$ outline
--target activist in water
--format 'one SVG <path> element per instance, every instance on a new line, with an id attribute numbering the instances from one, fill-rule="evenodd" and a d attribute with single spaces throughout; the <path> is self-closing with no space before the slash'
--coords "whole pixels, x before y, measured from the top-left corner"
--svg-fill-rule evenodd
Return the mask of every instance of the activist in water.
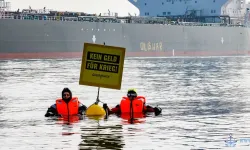
<path id="1" fill-rule="evenodd" d="M 51 105 L 48 109 L 45 115 L 45 117 L 55 116 L 64 117 L 62 116 L 75 115 L 84 115 L 82 114 L 86 111 L 87 107 L 80 102 L 77 97 L 72 97 L 72 93 L 70 89 L 68 88 L 64 88 L 62 91 L 62 98 L 57 99 L 55 104 Z"/>
<path id="2" fill-rule="evenodd" d="M 146 104 L 146 98 L 143 96 L 138 96 L 136 90 L 134 89 L 128 89 L 127 94 L 128 95 L 121 98 L 120 104 L 119 104 L 115 107 L 111 109 L 105 104 L 103 105 L 104 109 L 108 111 L 109 114 L 114 114 L 121 115 L 121 117 L 125 117 L 127 119 L 132 116 L 130 116 L 131 110 L 134 115 L 135 118 L 139 118 L 144 117 L 146 113 L 154 112 L 156 116 L 161 114 L 162 110 L 160 107 L 154 107 L 147 105 Z"/>

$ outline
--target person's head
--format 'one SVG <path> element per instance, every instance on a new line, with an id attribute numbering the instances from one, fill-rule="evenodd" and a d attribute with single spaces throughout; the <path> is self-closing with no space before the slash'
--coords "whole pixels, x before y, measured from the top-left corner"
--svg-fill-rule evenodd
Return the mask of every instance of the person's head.
<path id="1" fill-rule="evenodd" d="M 72 98 L 72 93 L 68 88 L 64 88 L 62 91 L 62 98 L 65 102 L 69 102 Z"/>
<path id="2" fill-rule="evenodd" d="M 137 97 L 137 93 L 135 89 L 129 89 L 127 93 L 127 97 L 131 100 L 133 100 Z"/>

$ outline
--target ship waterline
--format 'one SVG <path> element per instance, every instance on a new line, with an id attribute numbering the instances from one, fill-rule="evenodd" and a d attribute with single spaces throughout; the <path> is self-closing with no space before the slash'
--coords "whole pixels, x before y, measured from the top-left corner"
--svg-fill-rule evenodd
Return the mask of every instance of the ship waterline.
<path id="1" fill-rule="evenodd" d="M 4 59 L 41 58 L 78 58 L 82 57 L 83 44 L 86 43 L 106 44 L 107 45 L 122 47 L 126 47 L 126 57 L 146 57 L 179 56 L 219 56 L 250 55 L 250 46 L 249 42 L 250 38 L 249 28 L 245 27 L 233 27 L 211 26 L 191 26 L 171 25 L 149 24 L 112 23 L 96 22 L 59 21 L 37 20 L 0 19 L 0 59 Z"/>
<path id="2" fill-rule="evenodd" d="M 187 51 L 167 52 L 126 52 L 126 57 L 179 57 L 186 56 L 184 57 L 195 56 L 250 56 L 250 50 L 248 51 L 235 51 L 231 50 L 233 51 L 196 51 Z M 78 58 L 82 58 L 82 52 L 34 52 L 32 53 L 0 53 L 0 59 L 57 59 Z"/>

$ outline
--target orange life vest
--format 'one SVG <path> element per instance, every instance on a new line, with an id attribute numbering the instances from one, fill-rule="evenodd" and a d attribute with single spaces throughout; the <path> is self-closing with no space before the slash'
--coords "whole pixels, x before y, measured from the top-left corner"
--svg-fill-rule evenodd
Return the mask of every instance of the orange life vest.
<path id="1" fill-rule="evenodd" d="M 145 121 L 145 115 L 141 117 L 134 117 L 134 118 L 132 121 L 130 117 L 129 118 L 125 117 L 122 117 L 123 121 L 122 119 L 122 124 L 129 124 L 133 123 L 131 124 L 145 123 L 146 119 Z M 136 118 L 138 119 L 135 119 Z"/>
<path id="2" fill-rule="evenodd" d="M 63 116 L 73 115 L 77 115 L 78 113 L 79 102 L 77 97 L 72 97 L 72 98 L 68 103 L 68 105 L 64 100 L 60 99 L 57 99 L 56 102 L 56 107 L 58 114 L 59 114 Z"/>
<path id="3" fill-rule="evenodd" d="M 137 96 L 133 101 L 132 99 L 132 104 L 133 112 L 136 113 L 143 113 L 144 111 L 144 106 L 146 102 L 146 101 L 145 97 L 141 96 Z M 131 106 L 131 99 L 130 101 L 128 97 L 123 97 L 120 103 L 121 114 L 122 113 L 130 113 L 131 109 L 130 110 Z"/>
<path id="4" fill-rule="evenodd" d="M 132 118 L 132 114 L 128 113 L 121 113 L 120 117 L 125 120 L 128 120 Z M 133 118 L 145 118 L 145 114 L 141 112 L 139 113 L 138 111 L 137 113 L 133 113 Z"/>

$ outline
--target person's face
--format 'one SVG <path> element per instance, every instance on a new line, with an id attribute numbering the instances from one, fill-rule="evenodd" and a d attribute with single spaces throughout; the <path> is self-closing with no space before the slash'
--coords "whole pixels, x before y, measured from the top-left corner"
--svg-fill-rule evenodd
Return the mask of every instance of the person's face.
<path id="1" fill-rule="evenodd" d="M 137 94 L 135 93 L 128 93 L 127 95 L 130 100 L 132 100 L 136 98 L 137 96 Z"/>
<path id="2" fill-rule="evenodd" d="M 68 92 L 64 92 L 63 95 L 63 99 L 67 99 L 70 98 L 70 93 Z"/>

